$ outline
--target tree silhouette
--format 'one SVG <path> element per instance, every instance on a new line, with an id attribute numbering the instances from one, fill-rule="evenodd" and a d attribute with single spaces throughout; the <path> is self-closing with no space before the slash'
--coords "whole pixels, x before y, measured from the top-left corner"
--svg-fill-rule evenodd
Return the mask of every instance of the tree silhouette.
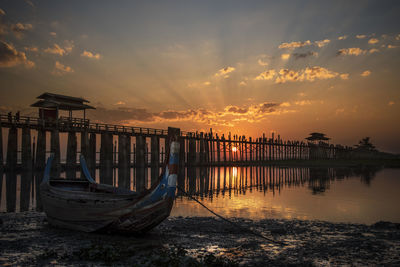
<path id="1" fill-rule="evenodd" d="M 370 137 L 366 137 L 362 139 L 361 139 L 357 145 L 355 145 L 356 148 L 360 150 L 369 151 L 377 151 L 377 150 L 374 145 L 370 142 Z"/>

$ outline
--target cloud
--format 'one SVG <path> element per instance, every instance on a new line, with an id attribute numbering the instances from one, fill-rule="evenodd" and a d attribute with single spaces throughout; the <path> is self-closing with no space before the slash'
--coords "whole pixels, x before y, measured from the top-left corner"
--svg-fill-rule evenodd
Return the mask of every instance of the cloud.
<path id="1" fill-rule="evenodd" d="M 370 44 L 375 44 L 379 42 L 380 41 L 376 38 L 372 38 L 367 42 Z"/>
<path id="2" fill-rule="evenodd" d="M 306 41 L 302 42 L 298 42 L 294 41 L 296 42 L 287 43 L 283 43 L 277 48 L 282 49 L 291 49 L 307 46 L 311 45 L 310 39 Z"/>
<path id="3" fill-rule="evenodd" d="M 308 51 L 310 52 L 300 53 L 293 53 L 292 55 L 296 60 L 298 59 L 302 59 L 306 58 L 310 56 L 318 56 L 318 53 L 316 52 Z"/>
<path id="4" fill-rule="evenodd" d="M 395 102 L 393 101 L 389 101 L 388 104 L 388 106 L 391 106 L 395 104 Z"/>
<path id="5" fill-rule="evenodd" d="M 369 52 L 370 54 L 379 52 L 379 50 L 375 48 L 373 48 L 369 50 Z"/>
<path id="6" fill-rule="evenodd" d="M 268 63 L 263 61 L 262 59 L 258 59 L 258 64 L 262 66 L 267 66 L 268 64 Z"/>
<path id="7" fill-rule="evenodd" d="M 366 53 L 366 50 L 363 50 L 359 48 L 343 48 L 345 49 L 340 49 L 337 53 L 337 55 L 353 55 L 358 56 Z"/>
<path id="8" fill-rule="evenodd" d="M 323 47 L 329 43 L 330 43 L 330 40 L 328 39 L 324 39 L 326 40 L 316 41 L 315 40 L 315 44 L 320 48 Z"/>
<path id="9" fill-rule="evenodd" d="M 290 54 L 282 54 L 281 57 L 282 60 L 288 60 L 290 58 Z"/>
<path id="10" fill-rule="evenodd" d="M 215 75 L 216 77 L 223 76 L 226 78 L 227 74 L 232 72 L 236 70 L 235 69 L 234 67 L 228 67 L 230 66 L 223 68 L 218 71 Z"/>
<path id="11" fill-rule="evenodd" d="M 340 73 L 340 78 L 343 80 L 348 80 L 349 78 L 349 74 L 345 73 L 341 74 Z"/>
<path id="12" fill-rule="evenodd" d="M 276 71 L 273 69 L 260 73 L 257 77 L 256 76 L 254 80 L 272 80 L 276 74 Z"/>
<path id="13" fill-rule="evenodd" d="M 395 38 L 396 40 L 400 40 L 400 34 L 398 34 Z"/>
<path id="14" fill-rule="evenodd" d="M 203 85 L 208 86 L 211 84 L 209 81 L 207 81 L 203 83 Z"/>
<path id="15" fill-rule="evenodd" d="M 0 41 L 0 67 L 13 67 L 17 65 L 23 64 L 26 68 L 31 68 L 35 66 L 35 63 L 27 59 L 27 58 L 24 52 L 20 52 L 16 50 L 12 44 L 7 43 L 3 41 Z"/>
<path id="16" fill-rule="evenodd" d="M 343 108 L 338 108 L 337 110 L 336 108 L 335 115 L 338 115 L 345 112 L 345 109 Z"/>
<path id="17" fill-rule="evenodd" d="M 364 71 L 361 75 L 362 77 L 366 77 L 371 75 L 371 71 L 368 70 Z"/>
<path id="18" fill-rule="evenodd" d="M 339 75 L 339 73 L 331 71 L 325 68 L 317 66 L 313 67 L 307 67 L 304 71 L 305 76 L 306 80 L 310 81 L 314 81 L 315 79 L 319 79 L 323 80 L 324 79 L 328 79 L 333 78 Z"/>
<path id="19" fill-rule="evenodd" d="M 288 107 L 292 105 L 288 102 L 284 102 L 279 105 L 283 107 Z"/>
<path id="20" fill-rule="evenodd" d="M 313 103 L 309 100 L 302 100 L 300 101 L 295 101 L 294 104 L 300 106 L 310 105 Z"/>
<path id="21" fill-rule="evenodd" d="M 65 40 L 64 43 L 64 48 L 66 52 L 66 53 L 70 53 L 72 50 L 74 46 L 74 41 L 70 40 Z"/>
<path id="22" fill-rule="evenodd" d="M 244 81 L 242 81 L 238 84 L 241 86 L 247 86 L 247 83 Z"/>
<path id="23" fill-rule="evenodd" d="M 279 76 L 276 78 L 275 82 L 278 83 L 284 83 L 288 81 L 294 82 L 295 81 L 303 81 L 304 79 L 304 75 L 303 75 L 299 72 L 292 70 L 285 69 L 281 69 L 279 72 Z"/>
<path id="24" fill-rule="evenodd" d="M 56 37 L 57 33 L 55 32 L 50 32 L 49 34 L 54 37 Z"/>
<path id="25" fill-rule="evenodd" d="M 289 110 L 290 103 L 283 103 L 263 102 L 258 104 L 238 106 L 232 105 L 225 106 L 222 110 L 207 110 L 203 108 L 198 109 L 180 110 L 167 110 L 159 112 L 151 112 L 146 109 L 139 108 L 117 107 L 112 109 L 108 109 L 103 107 L 96 107 L 96 110 L 91 112 L 95 122 L 112 123 L 126 124 L 130 125 L 140 123 L 170 122 L 187 121 L 209 125 L 215 125 L 232 127 L 243 120 L 249 123 L 258 122 L 272 115 L 278 115 L 292 112 L 296 112 L 293 110 Z"/>
<path id="26" fill-rule="evenodd" d="M 391 49 L 396 48 L 399 46 L 392 45 L 388 44 L 390 45 L 387 45 L 387 48 Z"/>
<path id="27" fill-rule="evenodd" d="M 346 35 L 342 35 L 344 36 L 340 36 L 339 35 L 338 40 L 343 40 L 347 39 L 348 36 Z"/>
<path id="28" fill-rule="evenodd" d="M 74 71 L 71 67 L 67 66 L 64 65 L 57 61 L 56 61 L 54 70 L 53 70 L 52 74 L 55 75 L 59 76 L 70 73 L 73 73 Z"/>
<path id="29" fill-rule="evenodd" d="M 101 57 L 102 56 L 98 53 L 94 54 L 91 52 L 85 50 L 81 55 L 83 57 L 85 57 L 93 59 L 100 59 Z"/>
<path id="30" fill-rule="evenodd" d="M 27 24 L 17 23 L 12 25 L 11 26 L 10 28 L 13 33 L 14 33 L 17 38 L 22 38 L 23 34 L 28 31 L 32 29 L 34 29 L 33 28 L 32 24 Z"/>
<path id="31" fill-rule="evenodd" d="M 359 39 L 363 39 L 367 37 L 366 35 L 356 35 L 356 38 Z"/>
<path id="32" fill-rule="evenodd" d="M 35 6 L 32 1 L 28 0 L 25 0 L 26 3 L 32 7 L 36 7 Z"/>
<path id="33" fill-rule="evenodd" d="M 339 73 L 331 71 L 325 68 L 317 66 L 313 66 L 315 67 L 307 67 L 306 69 L 298 71 L 286 69 L 281 69 L 278 76 L 275 81 L 277 83 L 293 82 L 300 81 L 298 82 L 305 81 L 314 81 L 318 79 L 320 80 L 329 79 L 337 77 Z"/>
<path id="34" fill-rule="evenodd" d="M 0 8 L 0 16 L 5 16 L 6 14 L 4 10 Z"/>
<path id="35" fill-rule="evenodd" d="M 125 105 L 126 103 L 122 101 L 119 101 L 114 104 L 115 105 Z"/>
<path id="36" fill-rule="evenodd" d="M 45 49 L 44 48 L 44 52 L 52 54 L 56 54 L 62 56 L 65 54 L 66 54 L 66 50 L 62 48 L 57 44 L 53 44 L 53 47 L 49 47 Z"/>

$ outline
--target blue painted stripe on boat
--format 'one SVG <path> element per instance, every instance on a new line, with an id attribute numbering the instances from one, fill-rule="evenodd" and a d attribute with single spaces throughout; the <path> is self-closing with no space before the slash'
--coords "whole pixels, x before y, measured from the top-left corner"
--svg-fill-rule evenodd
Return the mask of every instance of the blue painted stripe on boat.
<path id="1" fill-rule="evenodd" d="M 178 164 L 179 162 L 179 154 L 175 153 L 177 154 L 170 154 L 169 164 Z"/>

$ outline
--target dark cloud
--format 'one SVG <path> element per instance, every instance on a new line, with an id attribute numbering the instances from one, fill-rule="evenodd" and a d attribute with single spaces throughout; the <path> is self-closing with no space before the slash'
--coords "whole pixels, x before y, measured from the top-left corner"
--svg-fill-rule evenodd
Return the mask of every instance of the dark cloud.
<path id="1" fill-rule="evenodd" d="M 274 106 L 275 107 L 279 106 L 281 104 L 273 103 L 264 103 L 259 105 L 259 112 L 262 113 L 271 113 L 275 111 L 275 110 Z"/>
<path id="2" fill-rule="evenodd" d="M 309 52 L 301 53 L 293 53 L 292 55 L 296 60 L 298 59 L 302 59 L 312 56 L 317 55 L 317 53 L 316 52 L 308 51 Z"/>
<path id="3" fill-rule="evenodd" d="M 122 107 L 115 109 L 109 109 L 102 107 L 96 107 L 96 110 L 91 112 L 92 116 L 91 117 L 96 121 L 106 123 L 117 123 L 117 124 L 132 120 L 146 122 L 154 121 L 154 115 L 145 109 L 137 108 L 126 108 Z"/>
<path id="4" fill-rule="evenodd" d="M 3 41 L 0 41 L 0 67 L 12 67 L 21 64 L 23 64 L 27 67 L 32 67 L 34 66 L 34 62 L 28 60 L 24 52 L 20 52 L 16 50 L 12 44 L 9 44 Z"/>
<path id="5" fill-rule="evenodd" d="M 248 112 L 248 108 L 241 108 L 234 106 L 230 106 L 232 107 L 229 107 L 227 111 L 229 112 L 243 114 Z"/>

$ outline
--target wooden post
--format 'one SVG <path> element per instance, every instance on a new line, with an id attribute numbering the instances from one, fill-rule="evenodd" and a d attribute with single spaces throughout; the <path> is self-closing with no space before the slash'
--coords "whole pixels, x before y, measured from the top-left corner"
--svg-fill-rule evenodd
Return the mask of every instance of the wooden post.
<path id="1" fill-rule="evenodd" d="M 205 136 L 204 138 L 202 131 L 200 134 L 200 165 L 206 164 L 205 163 Z"/>
<path id="2" fill-rule="evenodd" d="M 179 162 L 179 171 L 184 170 L 185 164 L 185 140 L 182 135 L 181 137 L 180 135 L 179 140 L 180 145 Z M 184 176 L 180 178 L 184 178 Z M 184 174 L 184 171 L 183 172 Z"/>
<path id="3" fill-rule="evenodd" d="M 130 145 L 131 141 L 129 136 L 125 134 L 119 134 L 118 139 L 118 187 L 122 187 L 128 189 L 130 188 Z"/>
<path id="4" fill-rule="evenodd" d="M 51 133 L 51 153 L 55 154 L 54 155 L 53 164 L 52 162 L 51 176 L 54 177 L 59 177 L 61 171 L 60 160 L 60 147 L 59 134 L 59 130 L 57 129 L 53 129 Z"/>
<path id="5" fill-rule="evenodd" d="M 151 182 L 152 186 L 157 180 L 159 175 L 160 153 L 160 150 L 159 137 L 155 135 L 154 134 L 151 138 Z"/>
<path id="6" fill-rule="evenodd" d="M 1 186 L 0 184 L 0 190 L 1 190 L 3 174 L 4 167 L 3 164 L 4 166 L 3 155 L 3 147 L 2 130 L 2 126 L 0 121 L 0 176 L 1 174 L 0 179 Z M 1 191 L 0 194 L 1 196 Z"/>
<path id="7" fill-rule="evenodd" d="M 7 153 L 6 163 L 7 171 L 11 172 L 15 172 L 16 171 L 17 163 L 17 129 L 13 124 L 9 130 L 8 138 Z"/>
<path id="8" fill-rule="evenodd" d="M 136 186 L 138 191 L 140 192 L 144 190 L 145 188 L 145 170 L 144 172 L 145 164 L 145 145 L 146 145 L 145 141 L 145 137 L 141 135 L 137 135 L 139 136 L 136 136 L 136 172 L 137 170 L 136 177 Z"/>
<path id="9" fill-rule="evenodd" d="M 214 160 L 215 162 L 214 142 L 214 138 L 212 130 L 212 128 L 210 128 L 209 138 L 210 146 L 210 158 L 209 163 L 213 164 Z"/>
<path id="10" fill-rule="evenodd" d="M 87 162 L 90 173 L 93 179 L 95 179 L 96 175 L 96 137 L 96 133 L 91 133 L 90 135 L 89 146 L 88 157 Z"/>
<path id="11" fill-rule="evenodd" d="M 252 144 L 252 137 L 249 137 L 249 155 L 250 163 L 254 162 L 253 161 L 253 157 Z"/>
<path id="12" fill-rule="evenodd" d="M 46 144 L 46 131 L 43 129 L 39 129 L 37 135 L 36 157 L 35 162 L 35 169 L 39 170 L 43 170 L 45 166 L 46 154 L 45 156 Z"/>
<path id="13" fill-rule="evenodd" d="M 193 166 L 195 165 L 196 157 L 196 142 L 192 135 L 191 137 L 190 135 L 189 142 L 189 151 L 188 164 L 189 166 Z"/>
<path id="14" fill-rule="evenodd" d="M 31 141 L 31 133 L 30 128 L 26 127 L 22 127 L 22 143 L 21 150 L 22 148 L 21 162 L 21 166 L 23 171 L 31 171 L 32 169 L 32 160 Z"/>
<path id="15" fill-rule="evenodd" d="M 107 132 L 102 132 L 101 135 L 100 159 L 100 182 L 103 183 L 112 185 L 113 181 L 113 137 L 111 133 Z"/>
<path id="16" fill-rule="evenodd" d="M 31 138 L 31 130 L 27 127 L 22 127 L 22 153 L 21 157 L 22 167 L 21 179 L 20 194 L 20 211 L 27 211 L 29 208 L 29 204 L 31 188 L 32 180 L 32 161 Z"/>
<path id="17" fill-rule="evenodd" d="M 232 162 L 233 161 L 232 156 L 232 145 L 231 138 L 231 134 L 229 131 L 228 140 L 228 148 L 229 158 L 229 162 Z"/>
<path id="18" fill-rule="evenodd" d="M 216 133 L 216 137 L 217 153 L 217 161 L 218 165 L 220 164 L 221 160 L 221 154 L 220 141 L 219 137 Z"/>
<path id="19" fill-rule="evenodd" d="M 66 171 L 66 175 L 67 179 L 75 179 L 76 177 L 76 168 L 77 148 L 77 142 L 76 133 L 71 131 L 69 133 L 68 131 L 67 151 Z M 85 159 L 87 159 L 86 156 Z"/>
<path id="20" fill-rule="evenodd" d="M 7 167 L 6 178 L 6 192 L 7 212 L 14 212 L 16 207 L 16 178 L 17 156 L 17 128 L 13 124 L 9 130 L 7 150 L 6 167 Z"/>
<path id="21" fill-rule="evenodd" d="M 221 138 L 221 139 L 223 143 L 223 164 L 225 165 L 227 164 L 226 151 L 226 141 L 224 135 L 224 133 Z"/>

